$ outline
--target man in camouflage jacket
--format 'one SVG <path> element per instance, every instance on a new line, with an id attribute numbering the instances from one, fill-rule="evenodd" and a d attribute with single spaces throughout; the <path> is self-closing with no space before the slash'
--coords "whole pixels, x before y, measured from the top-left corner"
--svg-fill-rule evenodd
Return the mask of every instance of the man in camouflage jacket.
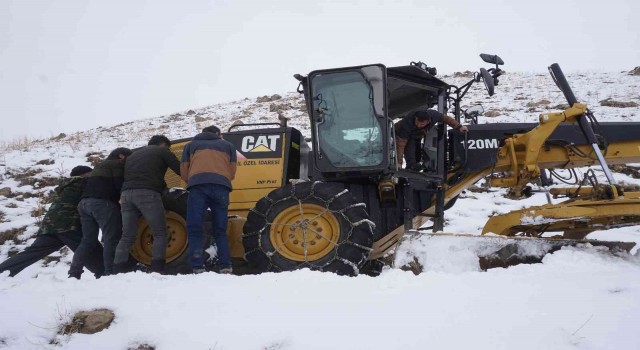
<path id="1" fill-rule="evenodd" d="M 43 219 L 34 242 L 23 251 L 0 264 L 0 273 L 9 270 L 10 276 L 14 276 L 22 270 L 66 245 L 73 251 L 77 249 L 82 237 L 82 233 L 77 206 L 80 201 L 87 177 L 92 169 L 86 166 L 78 166 L 72 169 L 70 178 L 66 178 L 61 181 L 60 185 L 55 188 L 50 207 Z M 102 246 L 98 245 L 94 248 L 85 266 L 99 278 L 105 270 L 102 261 Z"/>

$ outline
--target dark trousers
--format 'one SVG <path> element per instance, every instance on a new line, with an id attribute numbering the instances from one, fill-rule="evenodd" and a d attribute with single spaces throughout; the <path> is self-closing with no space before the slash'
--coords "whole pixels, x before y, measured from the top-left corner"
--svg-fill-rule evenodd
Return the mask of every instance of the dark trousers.
<path id="1" fill-rule="evenodd" d="M 229 189 L 225 186 L 214 184 L 199 184 L 201 185 L 190 186 L 189 191 L 187 215 L 187 224 L 189 247 L 189 251 L 192 269 L 203 269 L 203 256 L 202 233 L 204 216 L 207 209 L 210 208 L 213 218 L 213 236 L 215 240 L 220 268 L 227 268 L 232 266 L 229 247 L 228 238 L 226 233 L 228 216 L 229 196 Z"/>
<path id="2" fill-rule="evenodd" d="M 137 225 L 140 214 L 144 217 L 153 232 L 152 262 L 164 263 L 166 257 L 167 239 L 167 229 L 166 224 L 165 211 L 160 193 L 152 190 L 144 189 L 132 189 L 121 192 L 121 207 L 123 226 L 123 230 L 122 237 L 116 248 L 116 252 L 114 260 L 115 264 L 121 264 L 127 262 L 129 257 L 129 253 L 137 238 Z"/>
<path id="3" fill-rule="evenodd" d="M 83 267 L 91 255 L 95 247 L 101 245 L 98 239 L 99 231 L 101 230 L 104 247 L 102 256 L 106 274 L 112 274 L 115 249 L 119 241 L 122 234 L 122 222 L 120 210 L 120 206 L 116 203 L 107 199 L 91 198 L 85 198 L 80 201 L 78 206 L 83 234 L 82 240 L 74 255 L 69 272 L 71 274 L 81 274 Z"/>
<path id="4" fill-rule="evenodd" d="M 0 266 L 0 273 L 9 270 L 10 276 L 14 276 L 24 269 L 43 258 L 65 246 L 65 245 L 75 252 L 79 245 L 81 240 L 82 234 L 76 231 L 67 232 L 54 234 L 38 235 L 33 243 L 23 251 L 3 262 Z M 104 268 L 102 260 L 102 245 L 96 245 L 86 261 L 86 267 L 97 277 L 101 276 L 104 272 Z"/>
<path id="5" fill-rule="evenodd" d="M 405 167 L 406 169 L 410 169 L 415 166 L 418 162 L 422 161 L 422 152 L 421 147 L 422 137 L 417 138 L 415 137 L 410 137 L 407 142 L 404 153 Z"/>

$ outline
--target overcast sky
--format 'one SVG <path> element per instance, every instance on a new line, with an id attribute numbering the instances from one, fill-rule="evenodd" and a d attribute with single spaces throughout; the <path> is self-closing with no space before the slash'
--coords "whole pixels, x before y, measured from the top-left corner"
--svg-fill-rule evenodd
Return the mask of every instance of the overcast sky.
<path id="1" fill-rule="evenodd" d="M 249 97 L 294 91 L 297 85 L 292 75 L 318 69 L 372 63 L 394 66 L 420 60 L 437 67 L 442 74 L 485 66 L 477 55 L 482 52 L 501 55 L 507 71 L 545 71 L 547 66 L 557 61 L 565 71 L 586 70 L 629 70 L 640 65 L 640 6 L 636 0 L 583 1 L 543 0 L 534 1 L 464 0 L 430 1 L 424 0 L 292 1 L 159 1 L 96 1 L 82 0 L 54 1 L 2 0 L 0 6 L 0 141 L 11 141 L 24 136 L 31 138 L 46 137 L 209 105 Z"/>

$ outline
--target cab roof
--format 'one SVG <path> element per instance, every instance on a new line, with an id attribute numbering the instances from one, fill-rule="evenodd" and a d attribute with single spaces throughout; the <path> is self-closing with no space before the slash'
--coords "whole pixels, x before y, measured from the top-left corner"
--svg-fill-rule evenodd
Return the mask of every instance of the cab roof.
<path id="1" fill-rule="evenodd" d="M 432 107 L 437 104 L 438 96 L 445 90 L 449 88 L 448 84 L 425 71 L 413 65 L 407 66 L 387 67 L 388 111 L 388 117 L 395 119 L 403 116 L 412 111 L 419 109 L 427 109 Z"/>

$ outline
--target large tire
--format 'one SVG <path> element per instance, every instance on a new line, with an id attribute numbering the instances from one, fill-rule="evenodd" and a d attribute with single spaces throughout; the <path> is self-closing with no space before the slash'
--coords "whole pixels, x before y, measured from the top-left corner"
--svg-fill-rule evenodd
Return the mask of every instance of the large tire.
<path id="1" fill-rule="evenodd" d="M 299 182 L 273 191 L 256 203 L 255 208 L 250 211 L 243 229 L 243 242 L 246 260 L 261 272 L 274 271 L 288 271 L 303 268 L 332 272 L 342 275 L 357 275 L 360 268 L 364 265 L 371 250 L 374 224 L 369 218 L 365 204 L 359 202 L 346 190 L 338 184 L 315 182 Z"/>
<path id="2" fill-rule="evenodd" d="M 165 272 L 169 274 L 178 274 L 191 273 L 191 268 L 188 251 L 188 243 L 186 223 L 188 192 L 185 190 L 174 190 L 169 192 L 165 192 L 162 197 L 165 210 L 168 237 L 167 242 L 167 246 L 166 265 Z M 152 231 L 143 217 L 140 217 L 138 225 L 138 237 L 132 249 L 132 256 L 139 262 L 145 265 L 149 265 L 151 261 L 151 249 L 153 240 Z M 205 215 L 205 221 L 203 225 L 203 247 L 209 247 L 212 242 L 212 238 L 210 234 L 212 225 L 210 215 Z"/>

